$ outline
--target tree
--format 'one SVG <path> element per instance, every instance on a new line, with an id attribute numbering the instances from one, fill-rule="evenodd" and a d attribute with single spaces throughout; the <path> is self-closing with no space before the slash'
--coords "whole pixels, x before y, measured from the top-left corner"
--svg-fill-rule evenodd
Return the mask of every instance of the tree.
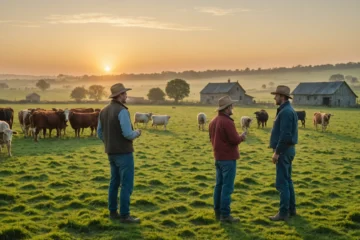
<path id="1" fill-rule="evenodd" d="M 351 81 L 353 77 L 351 75 L 347 75 L 346 77 L 345 75 L 345 79 L 348 81 Z"/>
<path id="2" fill-rule="evenodd" d="M 74 89 L 73 90 L 70 95 L 71 98 L 77 100 L 75 101 L 79 102 L 83 99 L 88 95 L 88 91 L 83 87 L 77 87 Z"/>
<path id="3" fill-rule="evenodd" d="M 263 84 L 262 87 L 264 89 L 266 89 L 266 84 Z"/>
<path id="4" fill-rule="evenodd" d="M 100 100 L 106 95 L 104 86 L 100 85 L 94 85 L 90 86 L 88 92 L 90 100 L 91 99 L 95 99 L 93 100 L 98 101 Z"/>
<path id="5" fill-rule="evenodd" d="M 334 74 L 330 76 L 329 81 L 344 81 L 345 79 L 344 75 L 340 74 Z"/>
<path id="6" fill-rule="evenodd" d="M 36 86 L 42 90 L 43 91 L 44 91 L 49 88 L 50 88 L 50 83 L 49 83 L 46 81 L 42 79 L 43 80 L 39 80 L 36 84 Z"/>
<path id="7" fill-rule="evenodd" d="M 185 80 L 179 79 L 174 79 L 168 82 L 165 90 L 168 97 L 174 99 L 177 104 L 179 102 L 177 101 L 184 99 L 184 98 L 189 96 L 190 90 L 190 86 Z"/>
<path id="8" fill-rule="evenodd" d="M 165 99 L 165 95 L 166 95 L 162 89 L 158 88 L 154 88 L 150 89 L 148 94 L 147 95 L 148 99 L 152 101 L 160 101 Z"/>
<path id="9" fill-rule="evenodd" d="M 359 82 L 358 78 L 354 77 L 353 78 L 352 76 L 351 83 L 356 84 L 354 83 L 359 83 Z"/>

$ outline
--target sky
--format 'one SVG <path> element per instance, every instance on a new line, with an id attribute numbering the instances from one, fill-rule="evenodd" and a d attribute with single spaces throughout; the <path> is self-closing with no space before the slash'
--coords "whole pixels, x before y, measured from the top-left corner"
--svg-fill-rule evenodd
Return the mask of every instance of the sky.
<path id="1" fill-rule="evenodd" d="M 221 69 L 267 68 L 271 67 L 321 64 L 360 61 L 360 4 L 358 0 L 226 0 L 219 1 L 211 0 L 128 0 L 0 0 L 0 74 L 21 74 L 44 75 L 70 74 L 75 75 L 94 74 L 146 73 L 166 71 Z"/>

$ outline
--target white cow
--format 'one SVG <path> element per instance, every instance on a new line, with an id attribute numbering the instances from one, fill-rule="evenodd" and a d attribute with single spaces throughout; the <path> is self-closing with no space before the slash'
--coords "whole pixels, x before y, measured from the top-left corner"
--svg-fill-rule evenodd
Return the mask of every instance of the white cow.
<path id="1" fill-rule="evenodd" d="M 157 128 L 158 125 L 164 125 L 164 130 L 166 130 L 166 127 L 169 121 L 170 117 L 169 115 L 153 115 L 152 118 L 152 126 L 155 126 Z"/>
<path id="2" fill-rule="evenodd" d="M 143 126 L 144 124 L 146 128 L 148 123 L 151 119 L 152 115 L 152 113 L 142 113 L 136 112 L 134 116 L 134 125 L 136 124 L 138 127 L 138 123 L 143 123 Z"/>
<path id="3" fill-rule="evenodd" d="M 241 126 L 243 130 L 243 131 L 247 132 L 248 130 L 249 127 L 250 129 L 250 125 L 252 122 L 252 118 L 247 116 L 242 116 L 241 119 Z"/>
<path id="4" fill-rule="evenodd" d="M 7 122 L 3 121 L 0 120 L 0 153 L 2 150 L 2 146 L 6 144 L 7 146 L 8 154 L 10 157 L 12 156 L 11 151 L 11 145 L 13 133 L 15 134 L 17 133 L 11 130 L 9 125 Z"/>
<path id="5" fill-rule="evenodd" d="M 28 115 L 29 115 L 31 111 L 27 109 L 25 109 L 20 111 L 19 110 L 18 116 L 20 125 L 25 137 L 29 136 L 28 135 L 29 130 L 30 126 L 30 122 L 26 119 Z"/>
<path id="6" fill-rule="evenodd" d="M 198 112 L 197 118 L 199 130 L 200 130 L 200 126 L 201 128 L 204 132 L 204 127 L 206 123 L 206 117 L 205 113 L 200 112 L 199 114 Z"/>

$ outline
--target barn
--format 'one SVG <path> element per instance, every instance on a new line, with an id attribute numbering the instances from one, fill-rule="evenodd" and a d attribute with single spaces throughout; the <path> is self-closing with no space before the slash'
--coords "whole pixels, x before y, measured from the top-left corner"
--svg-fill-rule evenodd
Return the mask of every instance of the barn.
<path id="1" fill-rule="evenodd" d="M 32 94 L 28 94 L 26 97 L 26 101 L 31 102 L 40 102 L 40 95 L 39 95 L 36 93 L 30 93 Z"/>
<path id="2" fill-rule="evenodd" d="M 328 106 L 337 107 L 352 107 L 356 105 L 356 100 L 358 96 L 355 93 L 348 84 L 344 81 L 340 81 L 338 82 L 305 82 L 301 83 L 295 88 L 291 94 L 293 95 L 293 104 L 298 105 Z"/>
<path id="3" fill-rule="evenodd" d="M 226 82 L 222 83 L 208 83 L 205 87 L 200 93 L 200 102 L 206 104 L 216 104 L 218 103 L 218 99 L 222 97 L 227 95 L 229 96 L 234 100 L 238 100 L 240 105 L 241 104 L 252 104 L 254 103 L 253 98 L 255 98 L 247 94 L 243 87 L 237 82 L 231 82 L 230 79 Z"/>

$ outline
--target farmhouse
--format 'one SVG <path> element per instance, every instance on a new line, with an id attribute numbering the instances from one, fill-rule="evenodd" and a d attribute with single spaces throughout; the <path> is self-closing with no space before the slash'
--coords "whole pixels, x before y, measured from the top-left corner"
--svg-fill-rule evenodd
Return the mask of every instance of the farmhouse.
<path id="1" fill-rule="evenodd" d="M 36 93 L 30 93 L 32 94 L 28 94 L 26 97 L 26 100 L 30 102 L 40 102 L 40 95 L 39 95 Z"/>
<path id="2" fill-rule="evenodd" d="M 240 105 L 241 104 L 252 104 L 254 103 L 253 98 L 255 98 L 247 94 L 243 87 L 237 82 L 231 82 L 230 79 L 227 82 L 223 83 L 208 83 L 205 87 L 200 93 L 200 101 L 201 103 L 210 104 L 216 104 L 218 103 L 218 99 L 226 95 L 228 95 L 234 100 L 238 100 Z"/>
<path id="3" fill-rule="evenodd" d="M 293 104 L 302 105 L 312 105 L 317 106 L 321 105 L 339 107 L 351 107 L 356 105 L 356 98 L 358 97 L 350 87 L 345 81 L 341 81 L 337 82 L 307 82 L 301 83 L 295 88 L 291 94 L 293 95 Z"/>

